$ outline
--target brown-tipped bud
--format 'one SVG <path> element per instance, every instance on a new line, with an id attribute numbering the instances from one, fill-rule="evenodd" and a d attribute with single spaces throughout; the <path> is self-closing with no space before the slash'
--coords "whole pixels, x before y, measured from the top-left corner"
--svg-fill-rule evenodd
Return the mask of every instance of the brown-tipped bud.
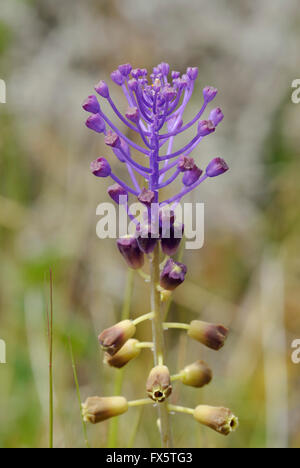
<path id="1" fill-rule="evenodd" d="M 120 322 L 112 327 L 105 330 L 99 335 L 98 339 L 103 350 L 107 352 L 110 356 L 114 356 L 123 346 L 129 339 L 133 337 L 136 331 L 136 328 L 132 321 L 128 320 L 123 320 L 125 321 Z"/>
<path id="2" fill-rule="evenodd" d="M 170 374 L 169 370 L 166 366 L 162 365 L 158 365 L 152 369 L 150 373 L 147 381 L 146 388 L 148 395 L 151 399 L 158 403 L 162 403 L 170 396 L 172 392 L 172 388 Z"/>
<path id="3" fill-rule="evenodd" d="M 139 342 L 138 340 L 134 339 L 129 339 L 119 351 L 111 357 L 108 353 L 105 354 L 104 363 L 116 368 L 121 368 L 125 366 L 128 362 L 136 358 L 140 353 L 141 349 L 136 346 Z"/>
<path id="4" fill-rule="evenodd" d="M 200 388 L 210 383 L 212 379 L 212 372 L 210 368 L 206 364 L 204 361 L 199 360 L 199 361 L 185 367 L 183 371 L 179 374 L 181 375 L 180 380 L 184 385 L 192 386 L 193 387 Z"/>
<path id="5" fill-rule="evenodd" d="M 229 330 L 223 326 L 209 323 L 201 321 L 191 321 L 190 327 L 188 331 L 188 335 L 192 338 L 200 342 L 211 349 L 218 350 L 222 348 L 228 335 Z"/>
<path id="6" fill-rule="evenodd" d="M 82 404 L 82 413 L 84 421 L 89 423 L 96 424 L 110 418 L 124 414 L 128 409 L 128 404 L 127 400 L 123 397 L 89 397 L 86 402 Z"/>
<path id="7" fill-rule="evenodd" d="M 236 430 L 238 426 L 238 419 L 229 409 L 221 407 L 215 407 L 200 405 L 195 409 L 194 414 L 195 419 L 202 424 L 207 426 L 221 434 L 227 435 Z"/>

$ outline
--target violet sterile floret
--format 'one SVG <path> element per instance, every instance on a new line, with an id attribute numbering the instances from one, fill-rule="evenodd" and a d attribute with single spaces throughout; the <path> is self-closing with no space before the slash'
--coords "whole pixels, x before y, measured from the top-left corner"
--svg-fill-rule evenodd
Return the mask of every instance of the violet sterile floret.
<path id="1" fill-rule="evenodd" d="M 132 69 L 132 66 L 128 63 L 126 64 L 120 65 L 118 68 L 118 69 L 123 76 L 126 77 L 129 75 Z"/>
<path id="2" fill-rule="evenodd" d="M 216 96 L 218 92 L 218 90 L 216 88 L 207 86 L 209 87 L 205 87 L 203 91 L 204 100 L 208 103 L 212 101 Z"/>
<path id="3" fill-rule="evenodd" d="M 108 86 L 105 81 L 101 80 L 95 87 L 96 92 L 101 96 L 104 98 L 109 98 L 109 90 Z"/>
<path id="4" fill-rule="evenodd" d="M 128 199 L 128 193 L 123 187 L 116 183 L 117 184 L 114 184 L 108 188 L 108 193 L 109 195 L 115 203 L 120 204 L 122 200 L 126 201 L 127 203 Z"/>
<path id="5" fill-rule="evenodd" d="M 113 82 L 120 86 L 124 83 L 125 79 L 125 78 L 121 73 L 119 70 L 116 70 L 111 73 L 111 78 Z"/>
<path id="6" fill-rule="evenodd" d="M 203 173 L 203 171 L 195 165 L 191 170 L 185 172 L 182 179 L 183 184 L 188 187 L 192 185 L 197 182 Z"/>
<path id="7" fill-rule="evenodd" d="M 209 164 L 206 169 L 206 173 L 208 177 L 215 177 L 220 175 L 228 171 L 230 169 L 229 168 L 226 162 L 221 158 L 214 158 Z"/>
<path id="8" fill-rule="evenodd" d="M 82 108 L 86 111 L 94 114 L 98 114 L 100 111 L 100 106 L 96 96 L 92 95 L 90 95 L 84 102 Z"/>
<path id="9" fill-rule="evenodd" d="M 120 147 L 121 143 L 120 137 L 114 132 L 109 131 L 106 136 L 105 135 L 104 141 L 106 145 L 112 147 L 112 148 L 116 148 Z"/>
<path id="10" fill-rule="evenodd" d="M 202 120 L 204 121 L 200 121 L 198 127 L 198 132 L 199 136 L 203 137 L 208 135 L 214 132 L 215 131 L 215 127 L 214 123 L 210 120 Z"/>
<path id="11" fill-rule="evenodd" d="M 129 196 L 133 196 L 147 208 L 148 214 L 147 222 L 152 224 L 154 205 L 158 214 L 166 206 L 172 207 L 179 203 L 184 197 L 206 180 L 226 172 L 229 168 L 221 158 L 214 159 L 208 166 L 204 176 L 196 161 L 197 148 L 203 138 L 214 132 L 224 117 L 220 108 L 215 108 L 205 117 L 209 104 L 217 94 L 217 88 L 206 86 L 203 91 L 204 101 L 200 110 L 190 122 L 184 124 L 184 111 L 191 97 L 199 71 L 197 67 L 188 67 L 185 73 L 170 70 L 169 64 L 162 62 L 149 73 L 146 68 L 134 68 L 128 63 L 122 64 L 110 74 L 112 81 L 122 88 L 129 107 L 125 114 L 120 111 L 113 100 L 107 83 L 102 80 L 94 87 L 97 93 L 108 102 L 113 113 L 131 133 L 121 131 L 111 118 L 103 111 L 95 96 L 89 96 L 83 105 L 84 109 L 92 114 L 86 122 L 87 127 L 99 133 L 104 133 L 104 141 L 118 160 L 126 165 L 131 183 L 126 182 L 113 173 L 108 162 L 100 158 L 92 164 L 93 173 L 99 177 L 111 177 L 115 184 L 108 188 L 108 194 L 117 203 L 125 204 L 129 216 L 138 227 L 139 221 L 132 216 L 129 205 Z M 150 253 L 157 243 L 147 235 L 141 240 L 141 233 L 137 231 L 137 239 L 131 240 L 130 246 L 142 254 L 138 258 L 142 258 L 143 252 Z M 168 256 L 175 253 L 181 240 L 175 239 L 169 225 L 169 237 L 162 235 L 162 229 L 159 224 L 162 249 Z M 196 135 L 178 151 L 173 149 L 175 137 L 192 127 L 196 128 Z M 162 190 L 178 178 L 183 173 L 181 189 L 166 200 L 161 195 Z M 133 131 L 141 140 L 128 138 Z M 123 242 L 128 243 L 128 239 L 119 242 L 119 249 L 124 249 Z M 140 153 L 144 158 L 136 158 L 135 152 Z M 173 215 L 171 227 L 175 220 Z"/>
<path id="12" fill-rule="evenodd" d="M 221 109 L 222 108 L 215 108 L 217 109 L 213 109 L 210 114 L 209 119 L 210 120 L 212 121 L 215 127 L 217 127 L 221 122 L 224 118 L 224 115 Z"/>
<path id="13" fill-rule="evenodd" d="M 106 126 L 104 121 L 100 114 L 93 114 L 88 118 L 86 122 L 86 126 L 90 129 L 98 133 L 104 133 L 106 130 Z"/>
<path id="14" fill-rule="evenodd" d="M 90 167 L 93 174 L 98 177 L 108 177 L 111 173 L 111 168 L 108 162 L 105 158 L 101 157 L 99 157 L 99 158 L 91 163 Z"/>

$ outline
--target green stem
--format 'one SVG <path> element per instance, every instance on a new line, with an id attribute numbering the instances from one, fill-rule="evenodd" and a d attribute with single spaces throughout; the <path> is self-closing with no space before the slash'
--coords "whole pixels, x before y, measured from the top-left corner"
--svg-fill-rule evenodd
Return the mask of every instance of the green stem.
<path id="1" fill-rule="evenodd" d="M 127 320 L 130 316 L 131 302 L 133 289 L 134 279 L 134 270 L 130 269 L 128 272 L 126 285 L 124 297 L 123 307 L 121 317 L 122 320 Z M 113 418 L 110 422 L 109 428 L 108 441 L 108 448 L 116 448 L 118 441 L 118 430 L 119 418 Z M 122 369 L 117 372 L 114 384 L 114 395 L 117 396 L 121 395 L 122 391 L 124 376 L 124 370 Z"/>
<path id="2" fill-rule="evenodd" d="M 148 399 L 143 399 L 130 401 L 128 402 L 128 406 L 131 407 L 135 407 L 149 405 L 154 405 L 154 402 L 147 398 Z"/>
<path id="3" fill-rule="evenodd" d="M 177 329 L 188 330 L 190 329 L 190 325 L 188 324 L 172 322 L 166 322 L 162 324 L 164 325 L 163 326 L 164 330 L 173 329 Z"/>
<path id="4" fill-rule="evenodd" d="M 168 405 L 168 410 L 171 412 L 177 412 L 186 414 L 193 415 L 195 411 L 193 411 L 195 410 L 190 408 L 174 405 Z"/>
<path id="5" fill-rule="evenodd" d="M 53 447 L 53 412 L 54 414 L 53 407 L 53 281 L 52 272 L 51 268 L 49 272 L 50 276 L 50 316 L 47 312 L 48 318 L 48 328 L 49 350 L 49 448 L 52 449 Z"/>
<path id="6" fill-rule="evenodd" d="M 161 312 L 160 294 L 157 288 L 159 281 L 160 274 L 159 265 L 159 244 L 157 244 L 150 261 L 151 279 L 151 310 L 155 313 L 152 323 L 152 329 L 154 349 L 154 366 L 162 364 L 165 362 L 165 353 L 164 336 Z M 163 448 L 171 448 L 172 446 L 170 423 L 167 403 L 165 402 L 158 405 L 158 409 L 160 424 L 161 442 Z"/>
<path id="7" fill-rule="evenodd" d="M 83 418 L 81 409 L 82 405 L 80 390 L 79 385 L 76 368 L 75 360 L 72 345 L 71 339 L 69 336 L 69 343 L 70 353 L 72 365 L 73 372 L 76 389 L 78 401 L 79 403 L 82 425 L 83 432 L 86 448 L 90 448 L 87 435 L 87 428 Z"/>
<path id="8" fill-rule="evenodd" d="M 133 319 L 133 324 L 136 325 L 137 325 L 147 320 L 151 320 L 153 319 L 155 314 L 153 312 L 149 312 L 151 313 L 148 313 L 139 317 L 134 320 Z"/>

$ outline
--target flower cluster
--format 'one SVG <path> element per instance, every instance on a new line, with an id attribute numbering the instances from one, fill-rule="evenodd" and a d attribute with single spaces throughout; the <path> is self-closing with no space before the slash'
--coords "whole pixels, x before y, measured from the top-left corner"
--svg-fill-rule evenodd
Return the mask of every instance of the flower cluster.
<path id="1" fill-rule="evenodd" d="M 187 269 L 185 265 L 170 258 L 176 254 L 184 234 L 184 226 L 176 221 L 175 208 L 182 198 L 194 190 L 206 180 L 221 175 L 230 169 L 221 157 L 213 158 L 204 171 L 191 155 L 202 140 L 214 132 L 224 117 L 221 108 L 210 109 L 207 119 L 203 119 L 203 115 L 217 94 L 217 89 L 210 87 L 203 88 L 203 101 L 201 109 L 190 122 L 184 124 L 183 115 L 186 107 L 191 98 L 198 75 L 198 68 L 188 68 L 184 74 L 172 70 L 167 63 L 160 63 L 149 75 L 146 69 L 133 69 L 130 64 L 121 65 L 111 75 L 112 81 L 123 90 L 128 106 L 124 115 L 117 107 L 111 96 L 109 88 L 105 81 L 100 81 L 95 87 L 96 93 L 106 101 L 116 116 L 128 131 L 122 133 L 103 110 L 96 95 L 89 96 L 82 107 L 91 114 L 85 123 L 88 128 L 103 135 L 105 144 L 109 146 L 120 163 L 126 165 L 131 183 L 123 181 L 113 172 L 107 159 L 101 156 L 91 163 L 91 171 L 97 177 L 112 179 L 113 183 L 108 189 L 108 194 L 115 203 L 124 205 L 130 218 L 136 225 L 135 233 L 128 235 L 117 240 L 118 249 L 131 269 L 140 271 L 147 256 L 152 266 L 150 279 L 152 284 L 152 312 L 134 320 L 125 320 L 101 333 L 99 337 L 100 344 L 105 353 L 105 363 L 113 367 L 120 368 L 139 355 L 142 347 L 153 348 L 155 365 L 149 375 L 146 386 L 149 402 L 159 403 L 166 411 L 159 414 L 163 444 L 167 445 L 171 442 L 166 434 L 168 427 L 166 414 L 171 411 L 180 411 L 193 414 L 195 419 L 223 434 L 227 434 L 237 427 L 237 419 L 228 409 L 199 406 L 194 410 L 168 405 L 167 400 L 172 392 L 172 382 L 177 379 L 184 384 L 199 388 L 209 383 L 213 377 L 211 371 L 203 361 L 197 361 L 172 377 L 165 363 L 165 353 L 163 339 L 163 331 L 170 328 L 184 328 L 190 337 L 215 350 L 221 349 L 229 332 L 225 327 L 198 321 L 186 324 L 163 323 L 159 304 L 186 279 Z M 93 423 L 125 413 L 130 407 L 146 401 L 129 402 L 120 397 L 101 398 L 95 397 L 87 400 L 83 407 L 84 419 Z M 134 338 L 136 326 L 144 320 L 151 320 L 153 324 L 153 343 L 141 343 Z M 175 138 L 190 128 L 195 128 L 193 138 L 179 150 L 173 150 Z M 133 195 L 145 208 L 143 219 L 136 219 L 130 211 L 129 199 Z M 182 182 L 180 190 L 165 200 L 160 193 L 180 176 Z M 167 256 L 159 271 L 159 260 L 160 249 Z M 139 136 L 140 143 L 128 137 L 127 133 Z M 139 154 L 139 159 L 133 155 L 133 150 Z"/>

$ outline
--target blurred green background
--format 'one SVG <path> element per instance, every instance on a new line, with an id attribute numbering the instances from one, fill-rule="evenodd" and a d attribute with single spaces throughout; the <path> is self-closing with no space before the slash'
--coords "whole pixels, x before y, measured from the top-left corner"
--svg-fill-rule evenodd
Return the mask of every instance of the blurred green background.
<path id="1" fill-rule="evenodd" d="M 205 165 L 212 157 L 223 156 L 232 168 L 228 175 L 204 185 L 190 200 L 205 203 L 206 239 L 204 248 L 198 251 L 186 251 L 183 257 L 189 268 L 187 283 L 176 291 L 170 314 L 171 319 L 187 321 L 198 318 L 222 323 L 231 327 L 231 336 L 221 353 L 206 350 L 174 331 L 168 333 L 169 364 L 172 371 L 199 358 L 205 359 L 214 370 L 214 381 L 201 391 L 176 386 L 172 401 L 187 406 L 203 403 L 230 407 L 240 418 L 240 429 L 228 439 L 200 427 L 188 416 L 172 415 L 175 445 L 179 447 L 300 447 L 300 365 L 293 364 L 291 343 L 300 336 L 300 295 L 299 128 L 300 106 L 291 102 L 291 82 L 300 75 L 300 17 L 298 0 L 210 0 L 150 0 L 1 0 L 0 23 L 0 77 L 7 83 L 7 104 L 0 104 L 0 336 L 7 343 L 7 364 L 0 366 L 0 447 L 46 447 L 48 437 L 48 376 L 46 322 L 50 267 L 54 276 L 54 325 L 55 447 L 80 447 L 84 445 L 67 339 L 70 334 L 73 343 L 82 397 L 112 394 L 116 372 L 103 366 L 97 340 L 98 333 L 120 317 L 127 275 L 125 264 L 118 254 L 113 240 L 99 240 L 96 236 L 96 206 L 107 200 L 107 182 L 93 179 L 89 171 L 89 162 L 107 151 L 100 136 L 94 135 L 85 128 L 81 103 L 100 79 L 109 79 L 109 73 L 121 63 L 150 68 L 162 61 L 183 72 L 187 66 L 199 66 L 200 73 L 195 92 L 184 118 L 188 120 L 200 106 L 202 87 L 209 84 L 220 89 L 217 101 L 226 117 L 216 134 L 198 147 L 196 157 Z M 125 448 L 130 442 L 131 431 L 140 422 L 134 442 L 135 447 L 159 446 L 155 411 L 148 406 L 141 415 L 135 408 L 121 418 L 118 445 Z M 132 399 L 144 397 L 145 380 L 151 365 L 151 353 L 145 350 L 140 358 L 126 366 L 123 394 Z M 139 277 L 135 277 L 131 312 L 133 317 L 149 311 L 148 288 Z M 109 424 L 105 423 L 88 429 L 91 446 L 106 447 Z M 139 328 L 139 338 L 149 341 L 149 325 Z M 120 90 L 113 84 L 112 91 L 115 100 L 121 102 Z"/>

